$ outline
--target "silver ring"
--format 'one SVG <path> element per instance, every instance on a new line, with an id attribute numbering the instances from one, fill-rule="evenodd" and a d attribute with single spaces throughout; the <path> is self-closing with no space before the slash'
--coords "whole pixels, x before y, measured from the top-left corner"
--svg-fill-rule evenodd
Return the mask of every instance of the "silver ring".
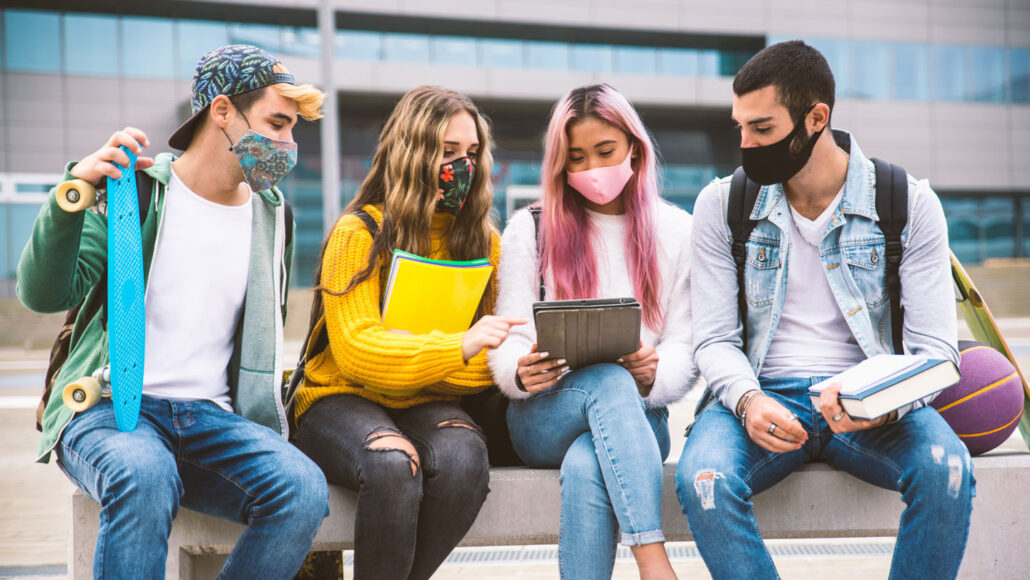
<path id="1" fill-rule="evenodd" d="M 845 416 L 846 413 L 843 410 L 839 413 L 831 417 L 832 421 L 836 422 L 838 421 Z"/>
<path id="2" fill-rule="evenodd" d="M 775 423 L 771 423 L 769 428 L 767 431 L 770 435 L 774 434 L 774 432 L 777 428 L 776 424 Z"/>

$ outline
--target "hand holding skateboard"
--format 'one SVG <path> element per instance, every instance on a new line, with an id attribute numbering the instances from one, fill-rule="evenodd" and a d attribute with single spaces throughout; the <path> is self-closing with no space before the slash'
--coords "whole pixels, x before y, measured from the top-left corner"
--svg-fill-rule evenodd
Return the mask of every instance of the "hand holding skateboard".
<path id="1" fill-rule="evenodd" d="M 97 203 L 96 188 L 105 177 L 117 180 L 122 177 L 122 168 L 130 165 L 130 157 L 121 147 L 127 148 L 135 155 L 141 155 L 143 147 L 148 147 L 150 143 L 144 132 L 132 127 L 127 127 L 123 130 L 114 133 L 101 148 L 79 161 L 70 171 L 77 179 L 64 182 L 59 185 L 57 191 L 57 201 L 60 207 L 70 213 L 82 211 Z M 137 157 L 135 169 L 145 169 L 152 166 L 154 162 L 153 158 L 145 157 Z"/>

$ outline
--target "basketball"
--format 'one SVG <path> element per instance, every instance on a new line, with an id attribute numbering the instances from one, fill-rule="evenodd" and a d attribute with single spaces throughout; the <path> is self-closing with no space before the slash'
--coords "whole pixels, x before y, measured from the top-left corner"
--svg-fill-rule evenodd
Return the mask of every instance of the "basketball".
<path id="1" fill-rule="evenodd" d="M 993 449 L 1005 441 L 1017 426 L 1022 412 L 1024 398 L 1020 377 L 1012 363 L 1000 352 L 988 346 L 972 341 L 958 341 L 961 358 L 959 368 L 961 378 L 958 383 L 942 391 L 932 404 L 965 444 L 971 455 L 975 456 Z"/>

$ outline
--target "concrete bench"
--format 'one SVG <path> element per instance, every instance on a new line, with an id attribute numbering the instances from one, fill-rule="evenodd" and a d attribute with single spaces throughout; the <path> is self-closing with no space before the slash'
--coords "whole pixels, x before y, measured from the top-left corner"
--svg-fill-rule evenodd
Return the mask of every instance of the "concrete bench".
<path id="1" fill-rule="evenodd" d="M 774 488 L 755 496 L 756 515 L 765 539 L 895 536 L 903 504 L 898 493 L 879 489 L 823 464 L 809 464 Z M 960 578 L 1025 578 L 1030 562 L 1026 544 L 1030 525 L 1030 454 L 994 454 L 973 459 L 978 495 L 974 502 L 971 530 Z M 475 524 L 462 542 L 462 546 L 556 544 L 559 525 L 560 489 L 556 471 L 521 468 L 495 468 L 491 470 L 491 491 Z M 172 527 L 166 573 L 167 578 L 214 578 L 244 526 L 182 508 Z M 69 573 L 75 580 L 90 578 L 93 550 L 96 542 L 99 506 L 91 499 L 77 490 L 73 497 Z M 352 548 L 356 494 L 331 485 L 331 514 L 323 523 L 315 539 L 313 550 L 339 550 Z M 666 465 L 662 516 L 664 533 L 669 541 L 691 540 L 690 532 L 675 495 L 675 465 Z M 947 546 L 927 546 L 928 550 L 949 549 Z"/>

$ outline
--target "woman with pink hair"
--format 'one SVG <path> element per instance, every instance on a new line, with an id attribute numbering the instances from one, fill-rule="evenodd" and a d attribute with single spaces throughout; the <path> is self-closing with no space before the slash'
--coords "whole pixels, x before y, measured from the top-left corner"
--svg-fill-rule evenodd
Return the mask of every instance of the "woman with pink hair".
<path id="1" fill-rule="evenodd" d="M 559 552 L 561 578 L 610 578 L 621 528 L 621 542 L 631 548 L 643 578 L 675 578 L 665 550 L 661 527 L 662 463 L 670 450 L 666 406 L 682 397 L 698 378 L 691 357 L 691 317 L 689 284 L 690 214 L 660 199 L 657 154 L 648 132 L 628 100 L 610 86 L 603 84 L 573 89 L 554 106 L 547 133 L 542 167 L 539 227 L 528 209 L 512 215 L 502 237 L 497 314 L 531 320 L 532 303 L 539 299 L 541 278 L 546 300 L 634 297 L 642 304 L 641 346 L 610 364 L 598 364 L 575 370 L 536 348 L 536 329 L 532 324 L 513 328 L 504 343 L 490 354 L 489 362 L 495 381 L 512 400 L 507 415 L 514 450 L 530 467 L 561 467 L 562 499 Z"/>

